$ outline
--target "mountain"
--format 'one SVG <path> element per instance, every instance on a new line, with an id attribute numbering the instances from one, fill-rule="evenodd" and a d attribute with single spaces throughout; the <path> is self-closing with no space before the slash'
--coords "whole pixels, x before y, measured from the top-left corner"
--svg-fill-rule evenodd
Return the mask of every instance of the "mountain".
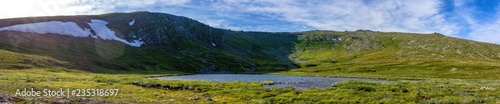
<path id="1" fill-rule="evenodd" d="M 172 71 L 194 73 L 255 73 L 285 71 L 293 73 L 316 73 L 320 74 L 343 73 L 354 73 L 362 74 L 371 73 L 375 75 L 390 75 L 390 73 L 406 73 L 410 76 L 426 75 L 427 72 L 444 72 L 443 76 L 456 75 L 452 72 L 462 71 L 474 73 L 500 73 L 500 45 L 484 43 L 445 36 L 437 33 L 429 34 L 402 33 L 396 32 L 380 32 L 367 30 L 347 31 L 332 31 L 318 30 L 299 32 L 258 32 L 236 31 L 214 28 L 194 20 L 184 17 L 161 13 L 143 12 L 133 12 L 131 13 L 114 13 L 98 15 L 36 17 L 5 19 L 0 20 L 0 54 L 14 54 L 0 57 L 3 63 L 2 68 L 24 68 L 60 66 L 92 71 L 113 73 L 120 72 L 145 72 L 152 73 Z"/>
<path id="2" fill-rule="evenodd" d="M 213 28 L 189 18 L 160 13 L 139 12 L 131 13 L 116 13 L 86 16 L 70 16 L 38 17 L 7 19 L 0 20 L 0 49 L 18 53 L 50 57 L 59 61 L 70 63 L 70 67 L 97 72 L 122 71 L 178 71 L 196 73 L 221 73 L 244 72 L 248 73 L 296 68 L 286 56 L 293 51 L 293 45 L 297 40 L 297 35 L 286 33 L 244 32 Z"/>

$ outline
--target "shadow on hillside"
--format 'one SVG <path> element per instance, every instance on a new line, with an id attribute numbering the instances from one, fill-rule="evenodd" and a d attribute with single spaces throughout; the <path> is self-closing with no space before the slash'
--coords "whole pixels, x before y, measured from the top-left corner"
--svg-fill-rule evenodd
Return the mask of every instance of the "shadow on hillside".
<path id="1" fill-rule="evenodd" d="M 158 49 L 166 47 L 143 47 L 139 48 L 127 46 L 122 43 L 114 41 L 99 40 L 90 38 L 76 38 L 69 36 L 50 34 L 41 34 L 18 32 L 0 31 L 1 49 L 15 52 L 52 57 L 56 59 L 73 63 L 72 68 L 82 69 L 97 72 L 124 73 L 128 73 L 127 71 L 137 72 L 154 73 L 165 71 L 164 69 L 168 69 L 167 73 L 175 71 L 193 73 L 258 73 L 280 71 L 296 68 L 293 63 L 294 62 L 287 57 L 294 52 L 294 44 L 297 40 L 296 36 L 288 34 L 254 33 L 252 32 L 236 32 L 224 35 L 222 41 L 215 41 L 212 43 L 220 45 L 214 46 L 200 46 L 184 45 L 180 44 L 176 45 L 177 49 L 166 49 L 170 52 L 164 52 Z M 101 71 L 107 69 L 116 69 L 108 71 Z M 186 68 L 191 68 L 194 70 L 186 70 Z"/>

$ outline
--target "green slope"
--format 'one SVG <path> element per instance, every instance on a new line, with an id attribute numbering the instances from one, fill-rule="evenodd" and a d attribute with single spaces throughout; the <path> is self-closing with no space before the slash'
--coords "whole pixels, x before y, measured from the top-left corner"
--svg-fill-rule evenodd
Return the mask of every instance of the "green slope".
<path id="1" fill-rule="evenodd" d="M 303 68 L 291 70 L 288 74 L 320 75 L 325 76 L 347 76 L 370 77 L 392 77 L 447 78 L 477 78 L 498 79 L 500 72 L 500 46 L 493 44 L 472 41 L 445 36 L 438 34 L 421 34 L 386 32 L 378 32 L 357 30 L 359 31 L 340 32 L 330 31 L 317 31 L 301 32 L 298 34 L 304 34 L 299 39 L 299 43 L 296 44 L 296 51 L 291 55 L 294 59 Z"/>
<path id="2" fill-rule="evenodd" d="M 145 72 L 155 73 L 162 72 L 179 71 L 197 73 L 216 73 L 251 72 L 272 70 L 279 69 L 285 69 L 292 63 L 285 60 L 279 60 L 281 56 L 287 56 L 280 51 L 288 51 L 289 47 L 278 48 L 270 46 L 284 44 L 279 42 L 273 43 L 267 43 L 255 41 L 228 41 L 236 43 L 242 46 L 252 46 L 253 49 L 246 49 L 243 47 L 231 47 L 231 45 L 216 47 L 197 41 L 185 39 L 180 39 L 176 40 L 178 46 L 164 46 L 132 47 L 122 43 L 115 41 L 104 40 L 88 38 L 77 38 L 52 34 L 46 34 L 42 35 L 38 34 L 17 32 L 0 32 L 5 34 L 0 35 L 0 45 L 2 49 L 20 53 L 37 55 L 50 57 L 72 63 L 69 67 L 74 68 L 87 70 L 95 72 L 100 72 L 119 73 L 124 72 L 128 73 Z M 227 36 L 228 40 L 233 39 L 237 40 L 235 36 Z M 282 40 L 284 41 L 291 40 L 287 43 L 293 42 L 293 38 Z M 245 33 L 237 36 L 250 36 Z M 260 38 L 256 35 L 254 38 Z M 279 56 L 274 59 L 273 56 Z M 265 36 L 259 37 L 264 39 Z"/>
<path id="3" fill-rule="evenodd" d="M 40 68 L 56 66 L 68 66 L 69 63 L 51 58 L 52 57 L 48 57 L 33 55 L 23 54 L 12 52 L 1 50 L 0 51 L 0 69 L 21 69 Z"/>

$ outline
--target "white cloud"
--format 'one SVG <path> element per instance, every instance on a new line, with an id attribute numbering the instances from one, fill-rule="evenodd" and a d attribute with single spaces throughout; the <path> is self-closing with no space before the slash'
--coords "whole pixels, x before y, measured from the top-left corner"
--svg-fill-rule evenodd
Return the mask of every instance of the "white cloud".
<path id="1" fill-rule="evenodd" d="M 495 19 L 494 21 L 481 23 L 477 22 L 471 17 L 470 13 L 466 13 L 470 15 L 463 15 L 467 18 L 470 19 L 469 22 L 471 32 L 468 34 L 468 38 L 479 41 L 493 43 L 500 44 L 500 10 L 497 10 Z"/>
<path id="2" fill-rule="evenodd" d="M 470 30 L 470 32 L 466 33 L 465 34 L 465 38 L 466 38 L 478 41 L 493 43 L 500 44 L 500 5 L 497 6 L 497 9 L 494 17 L 486 17 L 489 18 L 494 18 L 490 21 L 485 22 L 480 20 L 480 18 L 475 17 L 475 13 L 480 12 L 477 7 L 468 4 L 473 4 L 474 2 L 475 1 L 459 0 L 455 0 L 454 3 L 455 8 L 456 8 L 455 12 L 459 14 L 458 16 L 464 20 L 467 23 L 465 27 L 466 28 Z M 485 17 L 481 17 L 482 19 L 487 18 Z"/>
<path id="3" fill-rule="evenodd" d="M 8 0 L 0 1 L 0 18 L 28 17 L 29 16 L 43 16 L 66 15 L 96 14 L 106 13 L 113 12 L 127 12 L 139 10 L 149 10 L 154 11 L 154 6 L 180 6 L 186 3 L 190 2 L 190 0 Z"/>
<path id="4" fill-rule="evenodd" d="M 80 6 L 76 7 L 72 6 L 68 6 L 75 0 L 43 0 L 45 1 L 37 0 L 3 0 L 5 1 L 0 1 L 0 14 L 1 12 L 0 18 L 11 18 L 18 17 L 39 16 L 44 16 L 65 15 L 74 15 L 79 13 L 80 12 L 85 11 L 90 9 L 90 7 L 88 6 Z"/>
<path id="5" fill-rule="evenodd" d="M 486 24 L 476 25 L 472 26 L 472 30 L 469 35 L 469 36 L 471 39 L 485 42 L 495 43 L 500 44 L 500 19 L 497 19 L 497 21 L 490 23 Z"/>
<path id="6" fill-rule="evenodd" d="M 243 30 L 241 28 L 228 25 L 229 24 L 228 21 L 224 20 L 220 19 L 222 20 L 216 20 L 202 19 L 204 20 L 199 20 L 200 22 L 205 23 L 210 26 L 213 27 L 219 27 L 225 29 L 239 30 Z"/>
<path id="7" fill-rule="evenodd" d="M 5 18 L 33 16 L 71 15 L 80 14 L 97 14 L 115 12 L 127 12 L 143 10 L 168 13 L 186 16 L 193 18 L 214 27 L 238 30 L 254 30 L 271 31 L 275 30 L 294 31 L 300 31 L 312 29 L 333 30 L 349 30 L 366 29 L 382 31 L 414 32 L 421 33 L 427 33 L 438 32 L 449 36 L 468 35 L 462 37 L 482 41 L 500 43 L 500 36 L 496 35 L 500 30 L 500 16 L 494 17 L 498 20 L 482 23 L 472 16 L 478 8 L 467 6 L 471 1 L 464 0 L 455 0 L 453 5 L 456 7 L 454 11 L 443 11 L 441 10 L 444 5 L 443 1 L 429 0 L 306 0 L 204 0 L 195 1 L 187 0 L 47 0 L 43 1 L 35 0 L 13 0 L 11 1 L 0 1 L 0 18 Z M 449 17 L 442 12 L 452 12 L 459 15 Z M 463 24 L 457 23 L 457 20 L 464 23 Z"/>
<path id="8" fill-rule="evenodd" d="M 131 0 L 127 1 L 119 0 L 112 0 L 112 5 L 121 7 L 122 6 L 132 8 L 143 8 L 148 7 L 154 5 L 170 6 L 173 5 L 183 5 L 191 0 Z M 103 0 L 98 0 L 101 1 Z"/>
<path id="9" fill-rule="evenodd" d="M 79 0 L 74 2 L 71 6 L 78 6 L 76 7 L 83 6 L 91 6 L 92 11 L 99 12 L 127 12 L 141 10 L 145 9 L 146 10 L 154 11 L 155 7 L 176 6 L 181 6 L 191 1 L 189 0 Z"/>
<path id="10" fill-rule="evenodd" d="M 459 29 L 457 25 L 446 20 L 444 15 L 440 14 L 440 8 L 443 4 L 442 2 L 433 0 L 407 0 L 403 1 L 395 0 L 382 0 L 372 1 L 350 0 L 320 1 L 284 0 L 265 0 L 243 1 L 226 0 L 225 2 L 220 2 L 214 3 L 213 8 L 224 10 L 225 13 L 243 12 L 248 13 L 268 16 L 280 20 L 300 24 L 304 24 L 318 29 L 331 30 L 346 30 L 367 29 L 385 31 L 417 32 L 422 33 L 427 33 L 438 32 L 453 36 L 457 34 Z"/>

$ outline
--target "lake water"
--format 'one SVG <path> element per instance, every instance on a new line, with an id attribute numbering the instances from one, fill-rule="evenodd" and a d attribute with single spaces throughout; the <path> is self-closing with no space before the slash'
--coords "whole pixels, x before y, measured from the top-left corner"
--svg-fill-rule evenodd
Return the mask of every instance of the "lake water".
<path id="1" fill-rule="evenodd" d="M 361 80 L 374 81 L 374 80 L 354 78 L 340 78 L 318 77 L 296 76 L 273 75 L 266 75 L 246 74 L 197 74 L 193 75 L 173 76 L 159 77 L 159 79 L 172 80 L 197 80 L 201 81 L 224 82 L 233 82 L 237 81 L 250 82 L 258 82 L 260 83 L 264 81 L 273 81 L 277 84 L 273 85 L 266 85 L 263 87 L 270 87 L 275 86 L 282 87 L 291 86 L 297 89 L 307 89 L 313 87 L 322 89 L 326 88 L 331 87 L 332 83 L 348 80 Z"/>

